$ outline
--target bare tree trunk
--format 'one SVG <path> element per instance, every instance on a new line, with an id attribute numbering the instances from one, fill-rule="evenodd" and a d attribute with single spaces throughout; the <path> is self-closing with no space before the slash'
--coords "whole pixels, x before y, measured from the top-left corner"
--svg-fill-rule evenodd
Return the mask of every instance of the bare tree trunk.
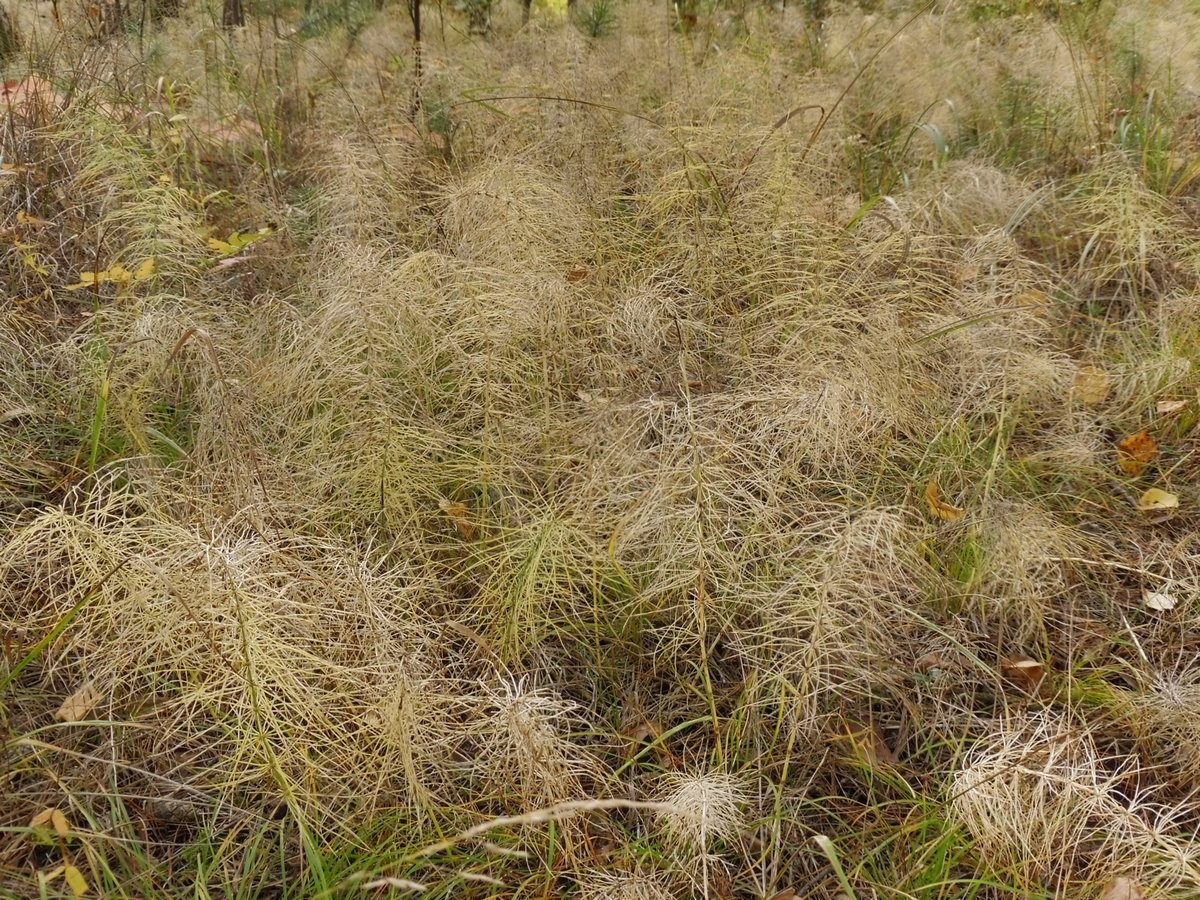
<path id="1" fill-rule="evenodd" d="M 243 27 L 245 24 L 245 14 L 242 0 L 223 0 L 222 15 L 222 26 L 228 30 L 237 27 Z"/>
<path id="2" fill-rule="evenodd" d="M 20 35 L 10 15 L 5 7 L 0 6 L 0 62 L 6 62 L 20 51 L 22 44 Z"/>
<path id="3" fill-rule="evenodd" d="M 415 126 L 422 106 L 421 86 L 423 66 L 422 54 L 421 0 L 408 0 L 408 7 L 414 35 L 414 73 L 413 92 L 410 116 Z"/>

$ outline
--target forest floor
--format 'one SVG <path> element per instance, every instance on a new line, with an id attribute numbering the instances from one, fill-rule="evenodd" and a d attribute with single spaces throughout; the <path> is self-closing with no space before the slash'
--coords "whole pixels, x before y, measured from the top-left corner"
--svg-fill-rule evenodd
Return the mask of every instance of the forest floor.
<path id="1" fill-rule="evenodd" d="M 217 8 L 132 3 L 120 20 L 115 6 L 22 5 L 2 87 L 0 392 L 0 895 L 227 898 L 356 896 L 654 898 L 1135 898 L 1200 896 L 1200 518 L 1200 9 L 1184 0 L 941 0 L 931 3 L 580 2 L 569 19 L 537 4 L 527 25 L 515 0 L 495 4 L 486 35 L 454 3 L 425 1 L 420 55 L 406 3 L 338 0 L 312 8 L 247 0 L 247 27 L 225 31 Z"/>

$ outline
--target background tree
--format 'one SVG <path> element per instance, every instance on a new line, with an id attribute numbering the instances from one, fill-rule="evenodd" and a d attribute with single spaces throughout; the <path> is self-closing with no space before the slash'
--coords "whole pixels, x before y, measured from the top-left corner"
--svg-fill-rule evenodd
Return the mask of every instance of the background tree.
<path id="1" fill-rule="evenodd" d="M 20 36 L 12 19 L 6 8 L 0 6 L 0 62 L 6 62 L 15 55 L 21 48 L 22 44 Z"/>
<path id="2" fill-rule="evenodd" d="M 223 0 L 222 15 L 222 26 L 226 29 L 231 29 L 237 27 L 243 27 L 245 24 L 245 13 L 242 0 Z"/>

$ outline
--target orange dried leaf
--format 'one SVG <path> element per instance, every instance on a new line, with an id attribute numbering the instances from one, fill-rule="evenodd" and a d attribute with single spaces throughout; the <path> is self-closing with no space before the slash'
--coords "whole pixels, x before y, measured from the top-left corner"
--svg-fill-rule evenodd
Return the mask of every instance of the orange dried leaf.
<path id="1" fill-rule="evenodd" d="M 1129 435 L 1118 443 L 1118 460 L 1120 468 L 1127 474 L 1135 477 L 1140 476 L 1157 457 L 1159 453 L 1159 448 L 1157 442 L 1147 431 L 1143 430 L 1135 434 Z"/>
<path id="2" fill-rule="evenodd" d="M 1138 501 L 1137 508 L 1143 511 L 1158 511 L 1178 508 L 1179 502 L 1177 495 L 1155 488 L 1151 488 L 1142 494 Z"/>
<path id="3" fill-rule="evenodd" d="M 102 696 L 93 680 L 88 680 L 77 689 L 74 693 L 64 700 L 55 714 L 55 719 L 62 722 L 76 722 L 85 719 L 91 711 L 99 702 Z"/>
<path id="4" fill-rule="evenodd" d="M 45 106 L 53 105 L 62 106 L 64 101 L 49 82 L 35 75 L 21 79 L 7 80 L 0 86 L 0 104 L 7 108 L 19 111 L 32 105 Z"/>
<path id="5" fill-rule="evenodd" d="M 590 270 L 582 266 L 577 266 L 569 269 L 565 276 L 568 283 L 578 283 L 586 279 L 590 274 Z"/>
<path id="6" fill-rule="evenodd" d="M 947 503 L 944 499 L 939 484 L 935 481 L 930 481 L 927 485 L 925 491 L 925 498 L 931 514 L 940 519 L 947 521 L 959 521 L 965 514 L 965 510 Z"/>
<path id="7" fill-rule="evenodd" d="M 446 514 L 462 537 L 467 540 L 472 540 L 476 536 L 477 530 L 476 525 L 471 520 L 469 507 L 463 503 L 443 498 L 439 500 L 439 508 Z"/>

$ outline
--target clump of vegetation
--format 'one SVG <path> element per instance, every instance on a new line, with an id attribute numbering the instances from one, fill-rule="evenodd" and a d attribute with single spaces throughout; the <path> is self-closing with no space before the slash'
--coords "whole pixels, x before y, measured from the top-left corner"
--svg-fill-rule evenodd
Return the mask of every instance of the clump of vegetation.
<path id="1" fill-rule="evenodd" d="M 617 23 L 617 13 L 610 0 L 594 0 L 579 14 L 577 22 L 580 29 L 585 35 L 593 39 L 601 38 L 613 30 Z"/>
<path id="2" fill-rule="evenodd" d="M 1196 896 L 1199 675 L 1193 662 L 1200 567 L 1192 526 L 1200 491 L 1194 448 L 1200 416 L 1200 259 L 1196 234 L 1200 137 L 1188 101 L 1200 15 L 1181 4 L 873 4 L 597 3 L 314 3 L 262 5 L 195 4 L 60 9 L 46 20 L 14 7 L 3 100 L 0 448 L 0 890 L 16 896 L 230 896 L 926 897 Z"/>

